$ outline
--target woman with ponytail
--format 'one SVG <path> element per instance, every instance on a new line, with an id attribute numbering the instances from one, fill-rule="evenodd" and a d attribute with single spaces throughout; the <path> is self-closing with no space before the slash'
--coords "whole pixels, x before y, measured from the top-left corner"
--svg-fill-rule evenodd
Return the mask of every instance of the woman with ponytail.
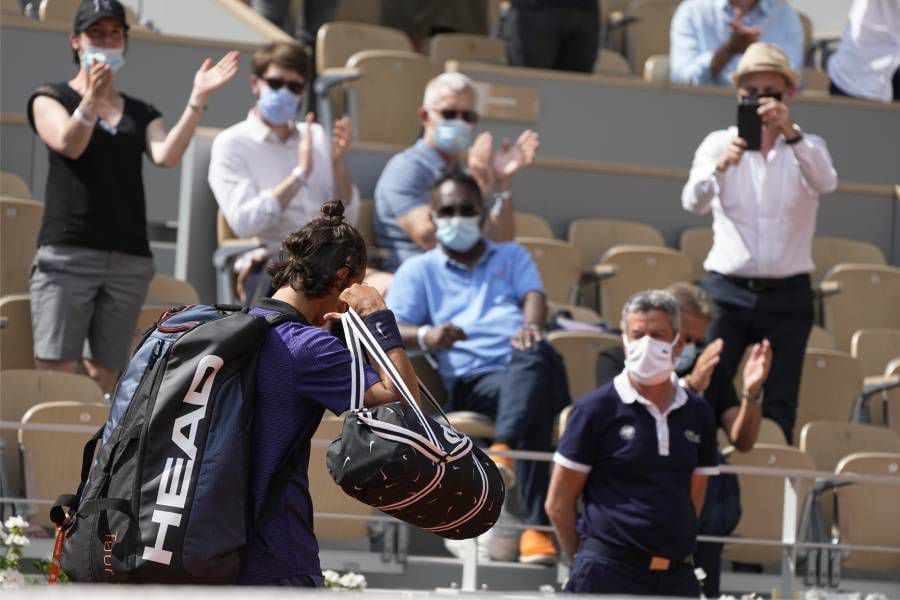
<path id="1" fill-rule="evenodd" d="M 351 393 L 351 355 L 345 346 L 321 326 L 340 318 L 340 313 L 352 307 L 371 330 L 415 396 L 418 392 L 415 374 L 404 349 L 393 313 L 388 310 L 381 295 L 375 288 L 362 283 L 367 263 L 366 247 L 361 235 L 343 217 L 344 205 L 338 200 L 322 205 L 321 216 L 286 238 L 281 259 L 268 267 L 276 292 L 250 309 L 253 314 L 286 313 L 297 319 L 272 328 L 261 350 L 256 375 L 250 477 L 251 514 L 256 516 L 278 466 L 292 447 L 306 447 L 306 455 L 288 483 L 274 513 L 247 543 L 242 560 L 240 583 L 254 585 L 320 586 L 322 582 L 317 543 L 312 529 L 313 510 L 308 489 L 309 442 L 327 409 L 338 415 L 348 410 Z M 400 400 L 400 396 L 385 373 L 367 368 L 365 406 L 375 406 Z"/>

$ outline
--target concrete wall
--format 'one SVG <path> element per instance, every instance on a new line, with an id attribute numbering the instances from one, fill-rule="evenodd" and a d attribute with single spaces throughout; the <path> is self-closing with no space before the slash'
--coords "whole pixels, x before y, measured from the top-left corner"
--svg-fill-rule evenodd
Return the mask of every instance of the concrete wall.
<path id="1" fill-rule="evenodd" d="M 463 72 L 479 82 L 510 85 L 519 90 L 536 90 L 538 106 L 536 118 L 532 122 L 487 117 L 481 120 L 481 128 L 492 131 L 498 136 L 514 138 L 527 126 L 541 134 L 541 155 L 561 158 L 685 168 L 690 166 L 695 149 L 710 131 L 736 124 L 736 101 L 733 91 L 715 88 L 661 87 L 636 80 L 464 63 L 448 63 L 448 68 Z M 889 105 L 844 99 L 798 97 L 792 105 L 792 117 L 804 129 L 822 136 L 828 145 L 841 181 L 891 184 L 897 183 L 900 152 L 897 136 L 900 132 L 900 104 Z M 510 92 L 498 91 L 496 104 L 511 96 Z M 524 105 L 521 112 L 528 120 L 530 112 Z"/>

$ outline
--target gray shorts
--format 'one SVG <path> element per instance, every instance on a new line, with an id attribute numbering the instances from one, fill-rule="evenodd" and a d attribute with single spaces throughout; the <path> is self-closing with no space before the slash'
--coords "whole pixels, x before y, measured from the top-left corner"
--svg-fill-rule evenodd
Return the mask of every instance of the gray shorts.
<path id="1" fill-rule="evenodd" d="M 151 258 L 118 252 L 71 246 L 54 245 L 39 247 L 33 262 L 30 289 L 35 358 L 56 361 L 77 361 L 83 357 L 116 371 L 125 367 L 138 316 L 155 269 Z"/>

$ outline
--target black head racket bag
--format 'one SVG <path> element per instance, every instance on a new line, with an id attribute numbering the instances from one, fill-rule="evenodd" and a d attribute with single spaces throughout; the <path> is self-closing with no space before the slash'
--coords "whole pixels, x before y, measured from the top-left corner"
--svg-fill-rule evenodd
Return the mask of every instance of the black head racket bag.
<path id="1" fill-rule="evenodd" d="M 342 318 L 348 347 L 353 357 L 353 392 L 350 412 L 346 418 L 341 437 L 330 444 L 326 456 L 327 468 L 335 481 L 347 494 L 366 504 L 422 529 L 450 539 L 474 538 L 491 528 L 497 520 L 505 497 L 505 486 L 496 465 L 465 435 L 455 430 L 429 391 L 420 383 L 420 395 L 434 405 L 446 424 L 439 423 L 422 412 L 385 352 L 380 347 L 360 317 L 351 308 Z M 363 358 L 361 344 L 374 362 L 386 371 L 404 400 L 370 409 L 363 407 L 364 385 Z"/>

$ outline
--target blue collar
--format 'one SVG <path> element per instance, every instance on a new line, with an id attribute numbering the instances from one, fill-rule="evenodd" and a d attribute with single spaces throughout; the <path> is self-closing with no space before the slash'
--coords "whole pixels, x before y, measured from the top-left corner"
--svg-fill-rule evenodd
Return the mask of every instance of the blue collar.
<path id="1" fill-rule="evenodd" d="M 497 251 L 497 246 L 486 237 L 482 237 L 485 247 L 485 249 L 483 253 L 471 268 L 456 260 L 451 257 L 445 252 L 443 247 L 439 244 L 436 250 L 440 255 L 443 260 L 443 265 L 467 271 L 475 271 L 481 265 L 486 262 L 491 255 Z"/>
<path id="2" fill-rule="evenodd" d="M 757 11 L 764 15 L 771 13 L 774 8 L 774 4 L 776 0 L 758 0 L 757 5 L 747 14 L 752 14 Z M 729 0 L 717 0 L 720 8 L 730 15 L 734 15 L 734 9 Z"/>

